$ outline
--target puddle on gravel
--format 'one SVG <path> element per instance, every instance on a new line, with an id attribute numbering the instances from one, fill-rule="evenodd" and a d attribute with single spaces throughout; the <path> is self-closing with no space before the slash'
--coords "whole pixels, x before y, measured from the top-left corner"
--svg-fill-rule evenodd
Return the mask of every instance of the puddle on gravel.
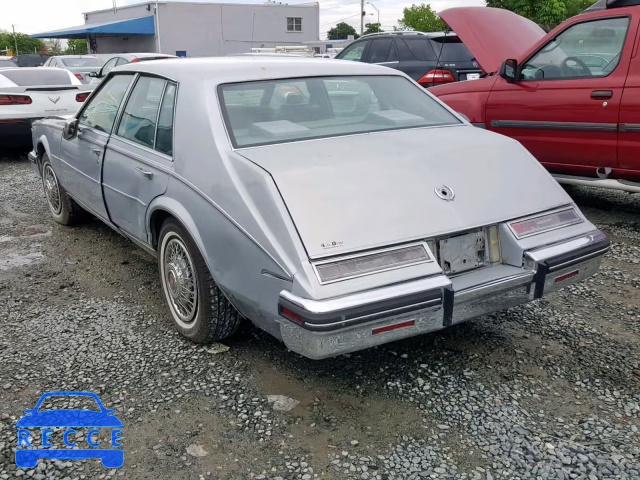
<path id="1" fill-rule="evenodd" d="M 27 266 L 36 262 L 43 258 L 45 256 L 39 252 L 31 252 L 26 254 L 12 253 L 8 253 L 4 255 L 0 256 L 0 272 L 5 272 L 17 267 Z"/>

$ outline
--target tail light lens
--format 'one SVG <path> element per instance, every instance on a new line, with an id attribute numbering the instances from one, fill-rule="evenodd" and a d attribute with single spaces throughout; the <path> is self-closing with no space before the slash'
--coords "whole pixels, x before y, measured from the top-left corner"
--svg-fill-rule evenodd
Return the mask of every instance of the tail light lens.
<path id="1" fill-rule="evenodd" d="M 134 59 L 129 63 L 137 63 L 140 61 L 138 60 L 140 59 L 136 58 Z"/>
<path id="2" fill-rule="evenodd" d="M 76 101 L 81 103 L 86 101 L 89 96 L 89 93 L 78 93 L 76 96 Z"/>
<path id="3" fill-rule="evenodd" d="M 31 97 L 23 95 L 0 95 L 0 105 L 25 105 L 33 103 Z"/>
<path id="4" fill-rule="evenodd" d="M 417 82 L 422 85 L 428 84 L 427 85 L 451 83 L 455 81 L 452 73 L 446 70 L 435 69 L 437 70 L 431 70 L 420 79 Z"/>
<path id="5" fill-rule="evenodd" d="M 424 243 L 410 246 L 388 249 L 368 254 L 362 254 L 336 260 L 327 261 L 323 261 L 313 264 L 321 283 L 323 284 L 360 276 L 372 273 L 376 273 L 396 268 L 404 267 L 421 263 L 432 262 L 433 260 L 425 248 Z"/>
<path id="6" fill-rule="evenodd" d="M 77 73 L 75 75 L 77 79 L 82 80 L 80 81 L 84 80 L 83 76 L 81 74 Z"/>
<path id="7" fill-rule="evenodd" d="M 565 227 L 579 223 L 583 221 L 572 206 L 564 209 L 523 219 L 509 223 L 510 228 L 518 239 L 529 237 L 529 236 Z"/>

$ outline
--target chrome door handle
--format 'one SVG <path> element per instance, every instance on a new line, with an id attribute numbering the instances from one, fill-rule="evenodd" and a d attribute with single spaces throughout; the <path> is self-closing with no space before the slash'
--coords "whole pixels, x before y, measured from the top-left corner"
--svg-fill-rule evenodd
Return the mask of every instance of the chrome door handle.
<path id="1" fill-rule="evenodd" d="M 103 150 L 98 148 L 92 148 L 91 151 L 97 155 L 101 155 L 103 152 Z"/>
<path id="2" fill-rule="evenodd" d="M 149 171 L 145 171 L 143 168 L 139 167 L 135 167 L 137 171 L 147 178 L 150 179 L 153 177 L 153 172 Z"/>

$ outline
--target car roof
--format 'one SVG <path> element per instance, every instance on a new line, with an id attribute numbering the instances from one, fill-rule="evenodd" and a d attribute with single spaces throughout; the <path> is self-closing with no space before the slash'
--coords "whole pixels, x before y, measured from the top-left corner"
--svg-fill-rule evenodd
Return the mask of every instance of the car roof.
<path id="1" fill-rule="evenodd" d="M 57 55 L 52 58 L 55 58 L 75 59 L 88 58 L 99 58 L 93 55 Z"/>
<path id="2" fill-rule="evenodd" d="M 372 33 L 361 36 L 356 41 L 364 39 L 368 39 L 382 37 L 409 37 L 407 38 L 416 37 L 439 38 L 444 36 L 449 37 L 457 37 L 456 33 L 451 31 L 447 32 L 431 32 L 409 31 L 398 31 L 394 32 L 386 32 Z"/>
<path id="3" fill-rule="evenodd" d="M 388 75 L 405 76 L 400 72 L 389 68 L 365 63 L 307 57 L 295 58 L 287 57 L 279 58 L 273 57 L 239 56 L 237 57 L 218 57 L 183 59 L 170 59 L 159 61 L 142 62 L 123 65 L 115 68 L 111 72 L 144 72 L 160 75 L 179 81 L 192 81 L 209 78 L 217 84 L 236 82 L 300 77 L 321 76 L 366 75 Z"/>

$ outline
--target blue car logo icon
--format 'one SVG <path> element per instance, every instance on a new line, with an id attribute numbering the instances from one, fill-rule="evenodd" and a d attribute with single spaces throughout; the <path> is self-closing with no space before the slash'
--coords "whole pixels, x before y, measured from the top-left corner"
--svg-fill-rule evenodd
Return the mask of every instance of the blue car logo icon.
<path id="1" fill-rule="evenodd" d="M 60 459 L 100 459 L 105 468 L 120 468 L 124 462 L 124 454 L 120 442 L 122 422 L 114 414 L 114 410 L 105 408 L 96 393 L 77 391 L 58 391 L 43 394 L 33 409 L 25 409 L 25 415 L 17 422 L 18 432 L 18 447 L 15 452 L 15 461 L 17 466 L 24 469 L 36 467 L 39 458 Z M 62 409 L 43 411 L 39 411 L 44 401 L 49 397 L 75 397 L 79 396 L 93 398 L 99 407 L 99 411 L 80 409 Z M 52 428 L 60 427 L 65 429 L 63 436 L 65 445 L 69 448 L 54 449 L 51 442 Z M 77 444 L 76 432 L 75 428 L 91 428 L 86 435 L 86 442 L 91 448 L 73 449 Z M 93 438 L 100 433 L 100 428 L 110 429 L 110 448 L 99 448 L 101 443 Z M 22 447 L 32 447 L 30 438 L 31 432 L 26 428 L 41 428 L 41 448 L 19 448 Z"/>

